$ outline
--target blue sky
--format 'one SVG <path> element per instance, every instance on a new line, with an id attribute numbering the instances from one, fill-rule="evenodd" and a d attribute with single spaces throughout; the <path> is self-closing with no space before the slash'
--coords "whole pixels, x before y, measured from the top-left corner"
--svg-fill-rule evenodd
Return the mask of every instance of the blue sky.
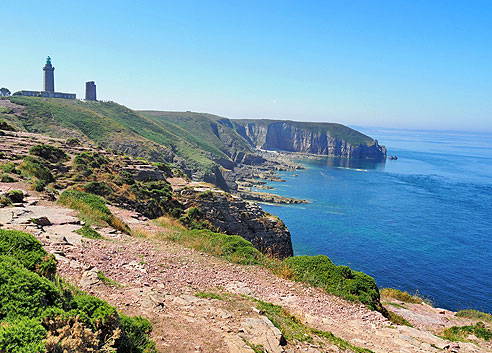
<path id="1" fill-rule="evenodd" d="M 42 86 L 42 68 L 47 55 L 52 56 L 55 69 L 56 90 L 84 96 L 84 81 L 95 80 L 99 99 L 116 101 L 135 109 L 184 110 L 207 112 L 234 118 L 263 118 L 338 122 L 350 125 L 481 130 L 492 130 L 492 1 L 351 0 L 329 1 L 234 1 L 53 1 L 23 1 L 2 2 L 2 38 L 0 42 L 0 84 L 14 91 L 22 89 L 40 90 Z"/>

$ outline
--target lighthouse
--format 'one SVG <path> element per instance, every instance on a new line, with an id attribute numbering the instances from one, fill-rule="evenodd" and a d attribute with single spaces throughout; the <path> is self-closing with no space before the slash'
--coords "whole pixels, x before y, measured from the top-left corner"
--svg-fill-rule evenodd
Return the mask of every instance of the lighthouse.
<path id="1" fill-rule="evenodd" d="M 54 72 L 55 68 L 54 68 L 51 63 L 51 59 L 48 55 L 46 62 L 46 64 L 43 68 L 44 74 L 44 84 L 43 91 L 48 92 L 55 92 L 54 83 Z"/>

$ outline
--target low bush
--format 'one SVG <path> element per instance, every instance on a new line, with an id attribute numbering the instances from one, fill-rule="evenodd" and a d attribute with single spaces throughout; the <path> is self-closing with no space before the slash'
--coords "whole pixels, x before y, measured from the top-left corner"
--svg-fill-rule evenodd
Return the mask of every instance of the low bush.
<path id="1" fill-rule="evenodd" d="M 482 339 L 489 342 L 492 338 L 492 331 L 485 326 L 483 322 L 479 322 L 474 325 L 457 327 L 458 326 L 454 326 L 444 330 L 443 337 L 446 339 L 453 341 L 468 341 L 468 336 L 473 335 L 480 339 Z"/>
<path id="2" fill-rule="evenodd" d="M 101 197 L 74 189 L 67 189 L 58 197 L 58 202 L 68 207 L 79 211 L 82 218 L 88 224 L 99 224 L 102 222 L 108 224 L 116 229 L 126 233 L 130 232 L 129 227 L 121 220 L 113 215 L 106 205 L 105 201 Z"/>
<path id="3" fill-rule="evenodd" d="M 8 230 L 0 229 L 0 255 L 5 255 L 14 256 L 23 265 L 29 270 L 37 273 L 43 276 L 52 277 L 56 271 L 56 261 L 52 255 L 48 255 L 39 242 L 30 234 L 14 230 Z"/>
<path id="4" fill-rule="evenodd" d="M 290 268 L 292 272 L 292 279 L 310 284 L 315 286 L 324 288 L 328 292 L 337 295 L 352 301 L 357 301 L 362 303 L 372 310 L 384 311 L 380 301 L 380 296 L 378 288 L 373 278 L 364 273 L 352 270 L 346 266 L 336 266 L 327 256 L 321 255 L 315 256 L 297 256 L 288 258 L 284 260 L 284 264 Z"/>
<path id="5" fill-rule="evenodd" d="M 4 121 L 0 121 L 0 130 L 11 131 L 16 131 L 16 129 L 12 126 L 11 125 Z"/>
<path id="6" fill-rule="evenodd" d="M 407 292 L 408 291 L 403 291 L 403 292 L 397 289 L 391 288 L 383 288 L 379 290 L 382 297 L 387 297 L 399 300 L 400 301 L 408 303 L 412 303 L 419 304 L 423 302 L 423 299 L 419 297 L 416 295 L 412 295 Z"/>
<path id="7" fill-rule="evenodd" d="M 413 327 L 413 325 L 403 317 L 389 310 L 386 310 L 386 315 L 385 315 L 391 322 L 396 324 L 399 325 L 403 325 L 411 327 Z"/>
<path id="8" fill-rule="evenodd" d="M 0 181 L 3 182 L 8 183 L 12 183 L 16 181 L 16 179 L 7 174 L 3 174 L 2 176 L 1 174 Z"/>
<path id="9" fill-rule="evenodd" d="M 24 232 L 0 230 L 0 352 L 50 352 L 73 351 L 102 351 L 124 353 L 135 352 L 148 353 L 155 352 L 154 343 L 147 338 L 152 328 L 148 321 L 139 317 L 133 318 L 118 314 L 117 310 L 104 301 L 76 290 L 59 279 L 55 282 L 32 271 L 31 268 L 39 269 L 34 264 L 45 259 L 39 259 L 43 251 L 39 242 L 31 235 Z"/>
<path id="10" fill-rule="evenodd" d="M 141 353 L 153 352 L 155 349 L 155 343 L 148 338 L 152 330 L 152 325 L 148 320 L 139 316 L 131 317 L 120 315 L 121 325 L 125 333 L 122 340 L 122 350 L 130 352 Z"/>
<path id="11" fill-rule="evenodd" d="M 471 309 L 467 309 L 465 310 L 457 311 L 456 316 L 459 317 L 467 318 L 471 319 L 484 321 L 491 322 L 492 324 L 492 315 L 488 313 L 483 312 Z"/>
<path id="12" fill-rule="evenodd" d="M 105 196 L 110 195 L 113 191 L 106 183 L 102 182 L 89 182 L 83 186 L 85 192 L 93 194 L 100 196 Z"/>
<path id="13" fill-rule="evenodd" d="M 30 156 L 26 156 L 23 161 L 19 166 L 19 169 L 28 177 L 33 178 L 34 186 L 35 190 L 42 191 L 46 185 L 56 180 L 51 172 L 41 160 L 35 157 Z"/>
<path id="14" fill-rule="evenodd" d="M 89 151 L 78 154 L 73 161 L 73 166 L 74 170 L 83 174 L 87 176 L 91 174 L 93 169 L 105 168 L 109 164 L 109 159 L 103 155 L 96 152 L 87 152 Z"/>
<path id="15" fill-rule="evenodd" d="M 7 191 L 6 196 L 14 203 L 19 203 L 23 202 L 24 196 L 24 194 L 22 190 L 13 190 L 8 192 Z"/>
<path id="16" fill-rule="evenodd" d="M 29 151 L 30 154 L 37 156 L 46 160 L 52 163 L 59 163 L 57 162 L 68 160 L 68 155 L 61 149 L 55 146 L 47 145 L 43 144 L 39 144 L 32 147 Z"/>
<path id="17" fill-rule="evenodd" d="M 3 207 L 11 206 L 12 205 L 12 201 L 7 196 L 3 195 L 1 195 L 0 198 L 0 208 Z"/>
<path id="18" fill-rule="evenodd" d="M 66 140 L 66 144 L 70 146 L 77 146 L 81 144 L 80 140 L 76 138 L 69 138 Z"/>
<path id="19" fill-rule="evenodd" d="M 42 325 L 39 319 L 30 319 L 26 317 L 9 322 L 2 322 L 0 325 L 0 352 L 19 353 L 36 353 L 45 351 L 45 345 L 44 340 L 47 334 L 46 330 Z"/>
<path id="20" fill-rule="evenodd" d="M 13 162 L 9 162 L 9 163 L 2 164 L 0 168 L 2 172 L 7 173 L 19 174 L 19 172 L 16 168 L 16 166 Z"/>
<path id="21" fill-rule="evenodd" d="M 284 338 L 288 342 L 280 342 L 283 343 L 301 341 L 306 341 L 312 343 L 318 343 L 321 347 L 323 342 L 319 342 L 319 338 L 325 339 L 338 347 L 345 352 L 346 351 L 357 353 L 373 353 L 371 350 L 355 346 L 344 340 L 334 335 L 333 333 L 312 328 L 307 326 L 300 320 L 288 312 L 287 310 L 280 306 L 258 300 L 254 300 L 260 313 L 266 316 L 282 333 Z"/>
<path id="22" fill-rule="evenodd" d="M 59 294 L 54 284 L 46 278 L 40 276 L 24 267 L 18 260 L 10 256 L 0 256 L 0 320 L 11 321 L 21 317 L 33 318 L 41 316 L 46 308 L 61 305 L 59 298 Z"/>

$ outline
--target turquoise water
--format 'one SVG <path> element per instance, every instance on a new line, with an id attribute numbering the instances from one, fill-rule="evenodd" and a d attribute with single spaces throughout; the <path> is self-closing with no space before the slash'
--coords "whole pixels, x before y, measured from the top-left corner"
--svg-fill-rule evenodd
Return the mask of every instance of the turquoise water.
<path id="1" fill-rule="evenodd" d="M 373 276 L 380 287 L 391 287 L 419 293 L 430 298 L 437 306 L 455 310 L 470 308 L 492 312 L 492 133 L 478 133 L 357 128 L 387 146 L 389 155 L 397 155 L 399 159 L 378 163 L 324 158 L 320 161 L 302 161 L 307 169 L 298 171 L 296 178 L 292 172 L 281 173 L 286 183 L 268 183 L 276 188 L 270 191 L 280 195 L 309 199 L 312 204 L 287 206 L 263 205 L 265 210 L 279 216 L 291 231 L 295 254 L 326 254 L 337 264 L 347 265 Z"/>

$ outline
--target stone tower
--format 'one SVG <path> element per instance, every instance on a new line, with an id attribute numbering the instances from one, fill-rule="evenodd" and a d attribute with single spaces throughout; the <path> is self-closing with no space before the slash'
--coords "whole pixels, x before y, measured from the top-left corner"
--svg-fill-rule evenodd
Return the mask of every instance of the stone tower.
<path id="1" fill-rule="evenodd" d="M 44 82 L 43 91 L 49 92 L 53 92 L 55 91 L 54 86 L 54 71 L 56 69 L 52 66 L 51 62 L 51 58 L 48 56 L 46 63 L 47 64 L 43 67 L 44 75 Z"/>
<path id="2" fill-rule="evenodd" d="M 90 101 L 96 101 L 96 86 L 94 81 L 88 81 L 90 82 L 86 82 L 86 87 L 85 100 Z"/>

